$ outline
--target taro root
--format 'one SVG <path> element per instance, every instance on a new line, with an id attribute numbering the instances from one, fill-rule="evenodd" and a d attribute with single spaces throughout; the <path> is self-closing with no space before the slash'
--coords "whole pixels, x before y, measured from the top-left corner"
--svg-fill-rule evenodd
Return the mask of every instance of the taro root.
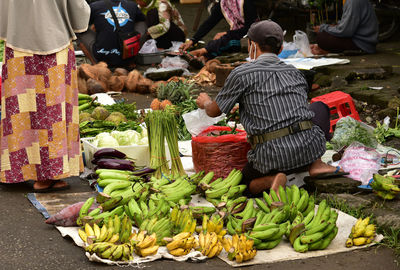
<path id="1" fill-rule="evenodd" d="M 86 79 L 82 78 L 79 75 L 78 77 L 78 89 L 79 93 L 86 94 L 88 94 L 87 84 L 86 83 Z"/>
<path id="2" fill-rule="evenodd" d="M 137 85 L 136 86 L 136 92 L 144 94 L 147 93 L 149 93 L 151 85 L 153 84 L 153 81 L 149 79 L 145 78 L 142 76 L 141 76 L 138 81 Z"/>
<path id="3" fill-rule="evenodd" d="M 110 112 L 105 109 L 105 108 L 101 106 L 97 106 L 92 112 L 91 117 L 97 120 L 105 120 L 110 114 Z"/>
<path id="4" fill-rule="evenodd" d="M 111 76 L 109 80 L 108 81 L 108 88 L 110 91 L 121 92 L 123 90 L 124 86 L 124 78 L 123 78 L 120 76 Z"/>
<path id="5" fill-rule="evenodd" d="M 88 64 L 83 64 L 79 66 L 78 73 L 78 77 L 82 78 L 86 80 L 92 78 L 92 79 L 96 79 L 97 77 L 94 69 L 92 65 Z"/>
<path id="6" fill-rule="evenodd" d="M 88 94 L 92 95 L 93 94 L 98 93 L 102 93 L 106 92 L 106 86 L 104 83 L 94 79 L 91 78 L 87 80 L 87 84 Z"/>
<path id="7" fill-rule="evenodd" d="M 132 70 L 128 75 L 128 76 L 125 82 L 125 88 L 130 92 L 135 92 L 138 81 L 141 76 L 141 74 L 136 70 Z"/>
<path id="8" fill-rule="evenodd" d="M 114 71 L 113 75 L 118 76 L 127 76 L 129 73 L 129 71 L 123 68 L 116 68 Z"/>
<path id="9" fill-rule="evenodd" d="M 126 118 L 122 113 L 118 112 L 112 112 L 105 120 L 105 121 L 109 121 L 114 123 L 114 124 L 118 125 L 122 122 L 126 122 L 127 120 Z"/>

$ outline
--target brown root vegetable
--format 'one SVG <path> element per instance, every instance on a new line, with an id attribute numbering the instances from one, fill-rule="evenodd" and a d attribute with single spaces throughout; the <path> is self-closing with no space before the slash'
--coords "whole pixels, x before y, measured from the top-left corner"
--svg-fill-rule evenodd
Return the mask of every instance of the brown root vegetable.
<path id="1" fill-rule="evenodd" d="M 86 79 L 82 78 L 78 76 L 78 89 L 79 93 L 86 94 L 88 94 L 87 84 Z"/>
<path id="2" fill-rule="evenodd" d="M 87 86 L 88 94 L 102 93 L 106 92 L 106 88 L 107 89 L 104 83 L 94 79 L 91 78 L 87 80 Z"/>
<path id="3" fill-rule="evenodd" d="M 168 82 L 173 81 L 175 82 L 184 81 L 187 79 L 183 77 L 174 76 L 170 78 L 166 81 Z"/>
<path id="4" fill-rule="evenodd" d="M 124 86 L 124 78 L 123 78 L 120 76 L 111 76 L 109 80 L 108 81 L 108 88 L 110 91 L 121 92 L 123 90 Z"/>
<path id="5" fill-rule="evenodd" d="M 118 76 L 127 76 L 129 74 L 128 70 L 127 70 L 123 68 L 116 68 L 114 71 L 113 75 Z"/>
<path id="6" fill-rule="evenodd" d="M 102 62 L 97 63 L 95 66 L 103 68 L 108 68 L 108 64 L 106 62 L 100 61 Z"/>
<path id="7" fill-rule="evenodd" d="M 92 78 L 92 79 L 96 79 L 97 77 L 94 69 L 92 65 L 88 64 L 83 64 L 79 66 L 78 73 L 78 77 L 82 78 L 86 80 Z"/>
<path id="8" fill-rule="evenodd" d="M 136 70 L 132 70 L 128 75 L 128 76 L 125 82 L 125 88 L 130 92 L 135 92 L 136 90 L 136 86 L 138 82 L 139 78 L 142 75 Z"/>
<path id="9" fill-rule="evenodd" d="M 153 110 L 160 110 L 160 107 L 161 103 L 156 97 L 151 103 L 150 108 Z"/>
<path id="10" fill-rule="evenodd" d="M 136 92 L 144 94 L 150 92 L 150 88 L 153 83 L 153 81 L 149 79 L 145 78 L 141 76 L 138 81 L 137 85 L 136 86 Z"/>
<path id="11" fill-rule="evenodd" d="M 206 67 L 209 72 L 214 73 L 215 73 L 215 69 L 218 64 L 221 64 L 219 60 L 215 59 L 213 59 L 206 62 Z"/>
<path id="12" fill-rule="evenodd" d="M 171 101 L 170 101 L 166 99 L 162 101 L 160 105 L 160 109 L 163 110 L 167 107 L 167 106 L 172 105 Z"/>

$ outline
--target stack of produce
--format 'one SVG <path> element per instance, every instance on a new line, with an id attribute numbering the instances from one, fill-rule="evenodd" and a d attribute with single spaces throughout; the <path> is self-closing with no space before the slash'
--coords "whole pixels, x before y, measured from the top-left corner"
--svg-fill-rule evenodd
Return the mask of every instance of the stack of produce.
<path id="1" fill-rule="evenodd" d="M 400 191 L 399 187 L 396 183 L 396 179 L 392 177 L 388 176 L 389 177 L 385 177 L 379 174 L 374 174 L 373 177 L 373 181 L 370 185 L 374 192 L 380 197 L 387 200 L 391 200 L 395 198 Z"/>
<path id="2" fill-rule="evenodd" d="M 86 223 L 83 230 L 80 228 L 78 232 L 83 242 L 90 244 L 85 248 L 88 253 L 96 253 L 99 257 L 116 261 L 121 260 L 125 261 L 132 260 L 133 249 L 130 243 L 129 243 L 132 232 L 132 224 L 129 218 L 125 214 L 122 218 L 116 215 L 111 218 L 109 218 L 107 224 L 103 224 L 101 228 L 95 223 L 92 226 Z"/>
<path id="3" fill-rule="evenodd" d="M 177 234 L 183 232 L 187 232 L 194 233 L 196 228 L 197 223 L 195 218 L 193 218 L 192 211 L 190 208 L 186 208 L 182 210 L 177 206 L 176 206 L 172 209 L 171 214 L 170 221 L 174 226 L 174 233 Z"/>
<path id="4" fill-rule="evenodd" d="M 221 241 L 218 236 L 215 232 L 209 232 L 205 233 L 205 235 L 202 231 L 199 235 L 199 250 L 201 253 L 209 258 L 212 258 L 219 255 L 223 248 L 222 242 Z"/>
<path id="5" fill-rule="evenodd" d="M 139 113 L 136 112 L 136 104 L 127 104 L 123 102 L 119 102 L 112 105 L 99 106 L 99 104 L 95 102 L 95 98 L 91 101 L 91 96 L 80 94 L 83 103 L 80 107 L 79 121 L 80 125 L 80 133 L 81 137 L 92 137 L 105 132 L 119 131 L 134 130 L 141 134 L 142 130 L 140 124 L 139 117 Z"/>
<path id="6" fill-rule="evenodd" d="M 246 188 L 246 185 L 239 185 L 242 179 L 242 175 L 241 170 L 233 169 L 230 173 L 225 179 L 219 178 L 214 181 L 215 182 L 210 183 L 210 176 L 205 179 L 199 182 L 200 189 L 205 190 L 205 196 L 207 200 L 217 206 L 221 202 L 226 202 L 230 200 L 234 199 L 240 196 Z"/>
<path id="7" fill-rule="evenodd" d="M 196 189 L 196 186 L 190 182 L 190 178 L 186 176 L 182 176 L 175 179 L 172 183 L 163 185 L 157 190 L 154 191 L 158 192 L 157 198 L 164 197 L 167 202 L 172 206 L 178 203 L 182 205 L 186 205 L 191 200 L 191 196 Z"/>
<path id="8" fill-rule="evenodd" d="M 289 237 L 289 240 L 297 252 L 305 252 L 309 250 L 321 250 L 327 248 L 333 239 L 336 237 L 338 230 L 336 223 L 338 217 L 338 213 L 334 210 L 330 208 L 327 204 L 324 199 L 319 205 L 317 213 L 313 216 L 313 211 L 302 220 L 300 219 L 291 229 Z"/>
<path id="9" fill-rule="evenodd" d="M 247 238 L 244 234 L 238 235 L 239 234 L 234 234 L 231 238 L 225 237 L 223 240 L 223 246 L 225 250 L 228 254 L 228 258 L 231 260 L 235 260 L 238 263 L 244 262 L 250 260 L 254 258 L 257 252 L 253 247 L 254 241 L 250 239 Z"/>
<path id="10" fill-rule="evenodd" d="M 376 226 L 373 224 L 369 224 L 370 218 L 368 217 L 364 219 L 361 218 L 360 217 L 352 228 L 348 238 L 346 242 L 346 247 L 359 246 L 371 243 L 374 239 L 376 235 Z"/>
<path id="11" fill-rule="evenodd" d="M 174 256 L 182 256 L 186 255 L 191 252 L 191 250 L 198 247 L 198 242 L 195 238 L 192 233 L 188 232 L 182 232 L 169 239 L 165 239 L 163 240 L 169 243 L 165 246 L 170 254 Z"/>
<path id="12" fill-rule="evenodd" d="M 155 233 L 154 233 L 150 235 L 145 231 L 140 231 L 132 234 L 130 240 L 131 238 L 131 243 L 134 247 L 135 253 L 140 256 L 143 257 L 154 255 L 158 252 L 159 246 L 158 244 L 157 246 L 157 238 Z"/>

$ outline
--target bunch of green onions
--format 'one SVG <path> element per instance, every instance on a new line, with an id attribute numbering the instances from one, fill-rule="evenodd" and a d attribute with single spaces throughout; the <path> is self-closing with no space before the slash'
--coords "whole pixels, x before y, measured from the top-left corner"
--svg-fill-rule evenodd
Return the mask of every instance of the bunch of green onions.
<path id="1" fill-rule="evenodd" d="M 178 145 L 178 135 L 177 124 L 175 119 L 175 115 L 171 112 L 165 111 L 153 111 L 146 114 L 145 122 L 148 130 L 149 145 L 150 153 L 150 167 L 156 169 L 154 176 L 159 179 L 163 174 L 175 177 L 186 175 L 181 162 Z M 167 141 L 171 159 L 171 171 L 169 168 L 166 156 L 165 145 L 165 140 Z"/>

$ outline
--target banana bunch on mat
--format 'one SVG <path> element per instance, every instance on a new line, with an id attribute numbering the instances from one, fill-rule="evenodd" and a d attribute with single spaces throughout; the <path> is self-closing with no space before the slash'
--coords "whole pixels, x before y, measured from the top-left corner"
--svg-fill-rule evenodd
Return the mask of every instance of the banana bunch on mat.
<path id="1" fill-rule="evenodd" d="M 377 174 L 374 174 L 372 183 L 370 185 L 374 192 L 380 197 L 386 200 L 391 200 L 395 198 L 400 191 L 400 190 L 399 186 L 395 183 L 396 179 L 392 177 L 385 177 L 381 175 Z"/>
<path id="2" fill-rule="evenodd" d="M 253 247 L 254 241 L 250 239 L 249 239 L 243 234 L 240 235 L 236 234 L 229 238 L 224 238 L 222 242 L 224 248 L 227 253 L 228 251 L 228 257 L 230 260 L 234 260 L 238 263 L 244 262 L 250 260 L 254 258 L 257 252 L 255 248 Z"/>
<path id="3" fill-rule="evenodd" d="M 345 244 L 347 246 L 345 247 L 359 246 L 371 243 L 375 237 L 376 235 L 376 226 L 373 224 L 369 224 L 370 218 L 368 217 L 364 219 L 360 218 L 359 218 L 353 227 L 352 226 L 351 232 Z"/>
<path id="4" fill-rule="evenodd" d="M 193 233 L 187 232 L 182 232 L 172 238 L 166 239 L 168 238 L 164 238 L 164 242 L 165 241 L 169 243 L 165 246 L 170 254 L 176 256 L 183 256 L 189 254 L 192 249 L 197 248 L 198 244 L 198 242 L 192 234 Z"/>
<path id="5" fill-rule="evenodd" d="M 218 236 L 215 232 L 209 232 L 205 233 L 205 235 L 202 231 L 199 235 L 199 249 L 201 253 L 209 258 L 212 258 L 219 255 L 223 248 L 223 246 Z"/>
<path id="6" fill-rule="evenodd" d="M 107 242 L 101 242 L 97 243 L 94 243 L 86 247 L 85 248 L 86 251 L 92 254 L 95 253 L 100 257 L 104 259 L 107 259 L 115 261 L 129 261 L 133 260 L 133 255 L 134 250 L 132 245 L 128 243 L 120 244 L 111 243 Z"/>
<path id="7" fill-rule="evenodd" d="M 221 241 L 222 237 L 228 232 L 224 229 L 223 230 L 224 223 L 223 218 L 217 214 L 213 215 L 212 215 L 210 219 L 207 215 L 203 215 L 202 224 L 202 230 L 204 234 L 208 232 L 208 233 L 215 232 L 220 239 Z"/>
<path id="8" fill-rule="evenodd" d="M 114 217 L 108 219 L 107 224 L 103 224 L 101 228 L 95 223 L 91 225 L 87 222 L 83 228 L 84 229 L 79 229 L 78 233 L 80 237 L 84 242 L 89 244 L 101 242 L 116 243 L 116 242 L 123 243 L 127 243 L 132 233 L 132 224 L 130 219 L 125 215 L 121 217 L 114 215 Z"/>
<path id="9" fill-rule="evenodd" d="M 154 255 L 158 252 L 157 238 L 155 232 L 150 235 L 147 234 L 147 231 L 140 231 L 136 233 L 134 233 L 131 237 L 131 243 L 134 247 L 135 253 L 140 256 L 143 257 Z"/>

